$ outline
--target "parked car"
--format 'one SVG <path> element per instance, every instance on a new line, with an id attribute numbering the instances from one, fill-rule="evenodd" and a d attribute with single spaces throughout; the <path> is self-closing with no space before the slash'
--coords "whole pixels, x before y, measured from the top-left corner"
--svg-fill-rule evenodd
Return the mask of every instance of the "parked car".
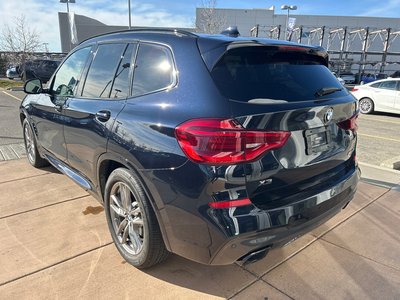
<path id="1" fill-rule="evenodd" d="M 400 78 L 400 71 L 395 71 L 394 73 L 390 75 L 390 78 Z"/>
<path id="2" fill-rule="evenodd" d="M 6 71 L 6 77 L 11 80 L 17 78 L 19 78 L 20 77 L 18 71 L 17 73 L 17 68 L 14 66 L 10 66 Z"/>
<path id="3" fill-rule="evenodd" d="M 360 83 L 361 84 L 366 84 L 377 80 L 377 77 L 373 74 L 368 73 L 366 74 L 361 74 Z"/>
<path id="4" fill-rule="evenodd" d="M 284 245 L 322 223 L 346 207 L 354 195 L 359 177 L 356 160 L 357 116 L 356 100 L 337 80 L 328 69 L 328 54 L 323 48 L 265 39 L 198 34 L 179 30 L 157 29 L 144 29 L 107 34 L 84 41 L 70 53 L 53 76 L 47 89 L 43 89 L 40 79 L 26 81 L 25 91 L 29 94 L 21 104 L 20 113 L 28 160 L 35 167 L 44 166 L 49 162 L 93 195 L 103 204 L 111 235 L 117 248 L 126 261 L 140 269 L 162 262 L 171 252 L 201 263 L 219 265 L 231 264 L 238 260 L 249 262 L 262 258 L 270 249 Z"/>
<path id="5" fill-rule="evenodd" d="M 355 83 L 356 79 L 355 75 L 352 73 L 342 73 L 340 74 L 340 78 L 342 78 L 345 82 L 347 84 L 351 84 Z"/>
<path id="6" fill-rule="evenodd" d="M 332 70 L 332 73 L 343 86 L 345 85 L 345 82 L 342 78 L 338 77 L 338 75 L 334 72 Z"/>
<path id="7" fill-rule="evenodd" d="M 400 113 L 400 98 L 399 94 L 400 86 L 400 78 L 392 78 L 388 79 L 385 79 L 354 87 L 351 92 L 356 98 L 359 102 L 360 113 L 367 114 L 377 111 L 393 113 Z"/>
<path id="8" fill-rule="evenodd" d="M 35 78 L 39 79 L 43 82 L 47 82 L 53 74 L 59 65 L 61 61 L 53 60 L 46 60 L 38 59 L 25 62 L 25 64 L 19 66 L 19 70 L 21 78 L 25 81 Z"/>

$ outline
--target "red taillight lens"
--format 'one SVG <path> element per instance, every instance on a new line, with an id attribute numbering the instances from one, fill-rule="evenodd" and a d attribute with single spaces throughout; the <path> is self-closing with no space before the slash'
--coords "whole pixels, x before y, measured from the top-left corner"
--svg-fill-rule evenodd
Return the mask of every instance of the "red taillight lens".
<path id="1" fill-rule="evenodd" d="M 353 92 L 358 91 L 358 88 L 352 88 L 351 92 Z"/>
<path id="2" fill-rule="evenodd" d="M 197 119 L 190 120 L 178 126 L 175 130 L 175 134 L 180 146 L 185 154 L 194 162 L 217 165 L 247 162 L 257 159 L 268 150 L 274 149 L 282 147 L 290 136 L 290 132 L 282 131 L 252 131 L 244 129 L 239 123 L 234 120 L 216 119 Z"/>
<path id="3" fill-rule="evenodd" d="M 209 206 L 213 208 L 221 208 L 219 209 L 225 208 L 229 208 L 243 206 L 252 204 L 252 202 L 247 198 L 243 199 L 237 200 L 232 200 L 216 202 L 209 202 Z"/>
<path id="4" fill-rule="evenodd" d="M 350 118 L 344 121 L 337 123 L 337 125 L 341 128 L 345 130 L 350 130 L 355 131 L 359 128 L 358 127 L 357 121 L 358 115 L 357 113 Z"/>

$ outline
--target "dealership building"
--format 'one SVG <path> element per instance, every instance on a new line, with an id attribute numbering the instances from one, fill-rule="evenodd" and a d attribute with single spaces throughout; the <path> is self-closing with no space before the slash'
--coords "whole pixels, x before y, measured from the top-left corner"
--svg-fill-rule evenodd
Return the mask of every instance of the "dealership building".
<path id="1" fill-rule="evenodd" d="M 318 45 L 323 47 L 330 53 L 331 68 L 339 73 L 347 71 L 389 74 L 400 69 L 400 18 L 392 18 L 349 16 L 300 15 L 291 9 L 289 19 L 285 11 L 272 7 L 268 9 L 215 9 L 210 17 L 210 13 L 203 8 L 196 8 L 196 28 L 182 28 L 190 31 L 219 32 L 229 26 L 235 25 L 242 36 L 254 36 L 278 39 L 289 39 L 295 42 L 312 45 Z M 64 13 L 59 12 L 59 21 L 62 52 L 67 52 L 80 42 L 92 36 L 108 32 L 127 29 L 127 26 L 109 26 L 89 17 Z M 285 27 L 289 23 L 289 28 Z"/>

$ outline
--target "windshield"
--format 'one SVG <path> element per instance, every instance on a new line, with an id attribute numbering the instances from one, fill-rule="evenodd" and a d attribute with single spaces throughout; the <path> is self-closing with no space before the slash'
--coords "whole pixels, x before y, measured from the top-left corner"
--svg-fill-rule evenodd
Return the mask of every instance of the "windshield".
<path id="1" fill-rule="evenodd" d="M 304 51 L 287 51 L 287 48 L 282 50 L 277 47 L 256 47 L 244 47 L 228 50 L 222 57 L 212 70 L 211 75 L 222 95 L 231 99 L 241 101 L 259 103 L 265 103 L 288 102 L 303 101 L 336 97 L 346 95 L 348 93 L 324 64 L 323 59 L 315 55 L 308 54 Z M 321 93 L 320 90 L 329 89 L 334 92 L 325 93 Z"/>

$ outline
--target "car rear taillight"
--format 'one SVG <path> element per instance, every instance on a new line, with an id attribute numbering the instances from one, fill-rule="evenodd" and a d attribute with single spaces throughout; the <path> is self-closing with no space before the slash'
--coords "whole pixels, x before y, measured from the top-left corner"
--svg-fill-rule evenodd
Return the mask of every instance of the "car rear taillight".
<path id="1" fill-rule="evenodd" d="M 358 91 L 358 88 L 352 88 L 351 92 L 355 92 Z"/>
<path id="2" fill-rule="evenodd" d="M 281 147 L 285 144 L 290 135 L 290 132 L 282 131 L 260 131 L 248 130 L 242 127 L 236 120 L 228 119 L 194 119 L 183 123 L 175 128 L 175 134 L 179 144 L 186 156 L 194 162 L 214 165 L 233 164 L 248 162 L 255 160 L 269 150 Z"/>
<path id="3" fill-rule="evenodd" d="M 359 128 L 358 127 L 357 121 L 358 115 L 357 113 L 350 118 L 341 122 L 337 123 L 337 125 L 341 128 L 345 130 L 350 130 L 355 131 Z"/>

